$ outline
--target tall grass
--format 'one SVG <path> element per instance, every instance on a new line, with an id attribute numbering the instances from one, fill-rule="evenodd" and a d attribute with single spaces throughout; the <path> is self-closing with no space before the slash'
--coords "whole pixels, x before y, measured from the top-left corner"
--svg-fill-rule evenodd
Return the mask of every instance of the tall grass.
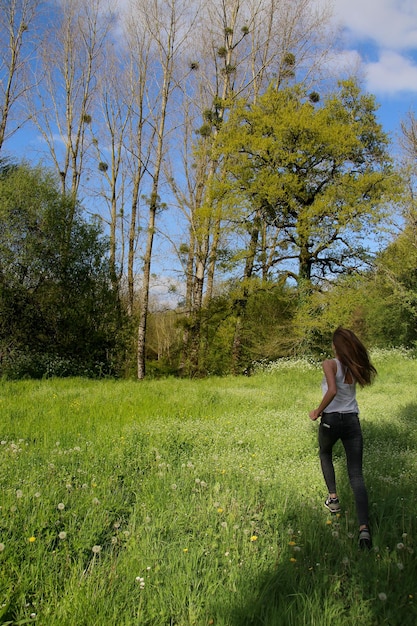
<path id="1" fill-rule="evenodd" d="M 287 362 L 261 369 L 252 377 L 191 381 L 95 382 L 79 379 L 0 383 L 0 625 L 36 623 L 43 626 L 192 626 L 240 626 L 413 625 L 417 623 L 416 496 L 417 456 L 417 405 L 415 387 L 417 362 L 398 352 L 374 354 L 379 374 L 374 386 L 358 393 L 365 443 L 365 473 L 370 497 L 374 548 L 367 554 L 357 548 L 357 522 L 342 449 L 338 447 L 336 457 L 342 512 L 338 517 L 329 516 L 322 504 L 326 494 L 317 456 L 317 425 L 308 419 L 308 411 L 319 404 L 321 369 L 305 362 Z"/>

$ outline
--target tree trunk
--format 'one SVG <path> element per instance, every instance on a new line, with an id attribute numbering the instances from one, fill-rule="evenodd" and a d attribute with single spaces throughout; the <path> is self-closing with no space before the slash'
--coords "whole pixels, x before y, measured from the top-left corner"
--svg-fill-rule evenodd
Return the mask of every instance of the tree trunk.
<path id="1" fill-rule="evenodd" d="M 137 376 L 140 381 L 145 378 L 146 370 L 146 338 L 147 322 L 149 303 L 149 290 L 151 271 L 151 264 L 153 244 L 157 206 L 156 202 L 152 202 L 150 207 L 148 229 L 147 243 L 144 261 L 143 282 L 140 303 L 140 313 L 138 331 L 137 356 Z"/>

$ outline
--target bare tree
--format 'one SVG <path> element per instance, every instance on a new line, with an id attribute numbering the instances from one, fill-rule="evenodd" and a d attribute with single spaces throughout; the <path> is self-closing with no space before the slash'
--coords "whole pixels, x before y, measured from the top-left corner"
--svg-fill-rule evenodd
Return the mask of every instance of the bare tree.
<path id="1" fill-rule="evenodd" d="M 136 255 L 139 238 L 139 216 L 140 199 L 150 165 L 150 158 L 156 135 L 156 129 L 150 122 L 150 107 L 154 102 L 154 98 L 148 98 L 147 87 L 148 82 L 153 80 L 152 72 L 152 36 L 143 17 L 142 13 L 135 4 L 125 25 L 124 35 L 126 40 L 129 57 L 125 73 L 126 96 L 129 110 L 128 124 L 125 142 L 126 166 L 126 174 L 129 181 L 130 197 L 129 195 L 130 212 L 128 230 L 127 287 L 128 295 L 128 306 L 130 313 L 134 312 L 136 286 L 135 279 L 136 274 Z"/>
<path id="2" fill-rule="evenodd" d="M 128 196 L 127 171 L 125 153 L 125 143 L 131 117 L 131 96 L 126 89 L 129 61 L 125 49 L 110 42 L 106 47 L 105 61 L 102 66 L 97 86 L 97 104 L 94 110 L 95 124 L 90 126 L 92 134 L 92 142 L 96 156 L 95 160 L 91 163 L 94 173 L 100 172 L 100 186 L 98 192 L 99 198 L 104 198 L 108 209 L 108 218 L 104 216 L 103 211 L 100 206 L 100 218 L 106 222 L 109 231 L 111 279 L 114 289 L 119 289 L 124 272 L 125 244 L 124 229 L 126 196 Z M 92 174 L 93 181 L 97 185 L 96 176 Z M 94 194 L 94 188 L 90 191 Z"/>
<path id="3" fill-rule="evenodd" d="M 402 134 L 400 138 L 400 144 L 406 157 L 417 164 L 417 119 L 414 112 L 410 111 L 401 123 L 401 130 Z"/>
<path id="4" fill-rule="evenodd" d="M 39 8 L 40 0 L 0 0 L 0 42 L 2 53 L 0 60 L 0 153 L 5 141 L 20 129 L 28 119 L 23 112 L 23 107 L 19 106 L 23 102 L 23 97 L 31 88 L 26 69 L 34 50 L 31 30 L 39 14 Z"/>
<path id="5" fill-rule="evenodd" d="M 151 158 L 152 162 L 149 167 L 150 185 L 148 197 L 149 211 L 146 233 L 147 237 L 143 263 L 143 273 L 139 306 L 138 346 L 137 359 L 139 380 L 145 377 L 146 349 L 146 330 L 149 302 L 149 295 L 151 272 L 151 265 L 157 213 L 160 206 L 160 191 L 163 159 L 167 148 L 169 130 L 168 125 L 169 106 L 175 86 L 174 71 L 180 55 L 184 52 L 188 35 L 194 21 L 187 0 L 150 0 L 146 3 L 142 2 L 137 7 L 154 43 L 156 53 L 154 71 L 155 80 L 147 83 L 147 101 L 155 104 L 150 107 L 150 120 L 155 136 Z"/>
<path id="6" fill-rule="evenodd" d="M 103 62 L 103 55 L 105 44 L 113 22 L 113 17 L 108 9 L 107 0 L 63 0 L 52 21 L 48 23 L 43 32 L 44 42 L 40 61 L 42 78 L 36 99 L 32 104 L 33 118 L 44 140 L 61 181 L 62 192 L 75 198 L 79 190 L 87 148 L 88 126 L 93 123 L 94 98 L 97 90 L 97 77 Z"/>

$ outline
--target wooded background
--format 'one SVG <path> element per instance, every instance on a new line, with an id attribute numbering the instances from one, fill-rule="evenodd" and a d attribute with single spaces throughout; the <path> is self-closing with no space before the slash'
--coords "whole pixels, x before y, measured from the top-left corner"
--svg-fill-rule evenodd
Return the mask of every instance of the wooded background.
<path id="1" fill-rule="evenodd" d="M 7 377 L 66 375 L 106 376 L 200 375 L 250 372 L 253 362 L 300 355 L 318 357 L 327 349 L 332 331 L 341 323 L 354 329 L 370 346 L 415 348 L 417 274 L 415 182 L 417 155 L 417 122 L 412 113 L 401 123 L 401 151 L 395 150 L 377 119 L 378 103 L 373 95 L 365 92 L 353 68 L 334 68 L 339 34 L 331 29 L 330 8 L 310 0 L 135 0 L 115 5 L 101 0 L 62 0 L 56 4 L 33 0 L 0 0 L 0 38 L 3 54 L 0 64 L 0 372 Z M 27 137 L 29 157 L 23 160 L 12 151 L 17 137 Z M 158 297 L 158 284 L 168 292 Z"/>

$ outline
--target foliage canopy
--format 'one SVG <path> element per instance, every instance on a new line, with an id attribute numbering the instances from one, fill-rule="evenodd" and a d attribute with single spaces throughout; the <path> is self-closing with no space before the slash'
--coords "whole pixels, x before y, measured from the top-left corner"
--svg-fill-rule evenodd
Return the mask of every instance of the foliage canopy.
<path id="1" fill-rule="evenodd" d="M 387 149 L 389 140 L 376 120 L 376 105 L 374 97 L 363 93 L 354 81 L 343 81 L 337 91 L 318 103 L 297 85 L 279 91 L 272 86 L 254 105 L 248 106 L 243 101 L 233 109 L 218 135 L 216 147 L 218 158 L 223 160 L 222 174 L 215 182 L 212 195 L 227 208 L 230 221 L 240 221 L 242 228 L 250 231 L 256 214 L 270 235 L 265 246 L 258 245 L 259 266 L 263 266 L 259 254 L 269 259 L 269 272 L 291 277 L 298 282 L 314 282 L 333 274 L 350 271 L 361 266 L 367 257 L 367 247 L 364 240 L 387 214 L 389 203 L 394 200 L 397 187 L 392 165 Z"/>
<path id="2" fill-rule="evenodd" d="M 98 363 L 104 371 L 111 371 L 120 319 L 120 309 L 117 302 L 117 296 L 110 287 L 107 257 L 108 245 L 98 226 L 87 222 L 81 216 L 80 207 L 59 192 L 55 180 L 40 168 L 32 169 L 24 165 L 4 171 L 0 178 L 0 338 L 3 374 L 36 376 L 55 373 L 76 374 L 97 372 Z"/>

